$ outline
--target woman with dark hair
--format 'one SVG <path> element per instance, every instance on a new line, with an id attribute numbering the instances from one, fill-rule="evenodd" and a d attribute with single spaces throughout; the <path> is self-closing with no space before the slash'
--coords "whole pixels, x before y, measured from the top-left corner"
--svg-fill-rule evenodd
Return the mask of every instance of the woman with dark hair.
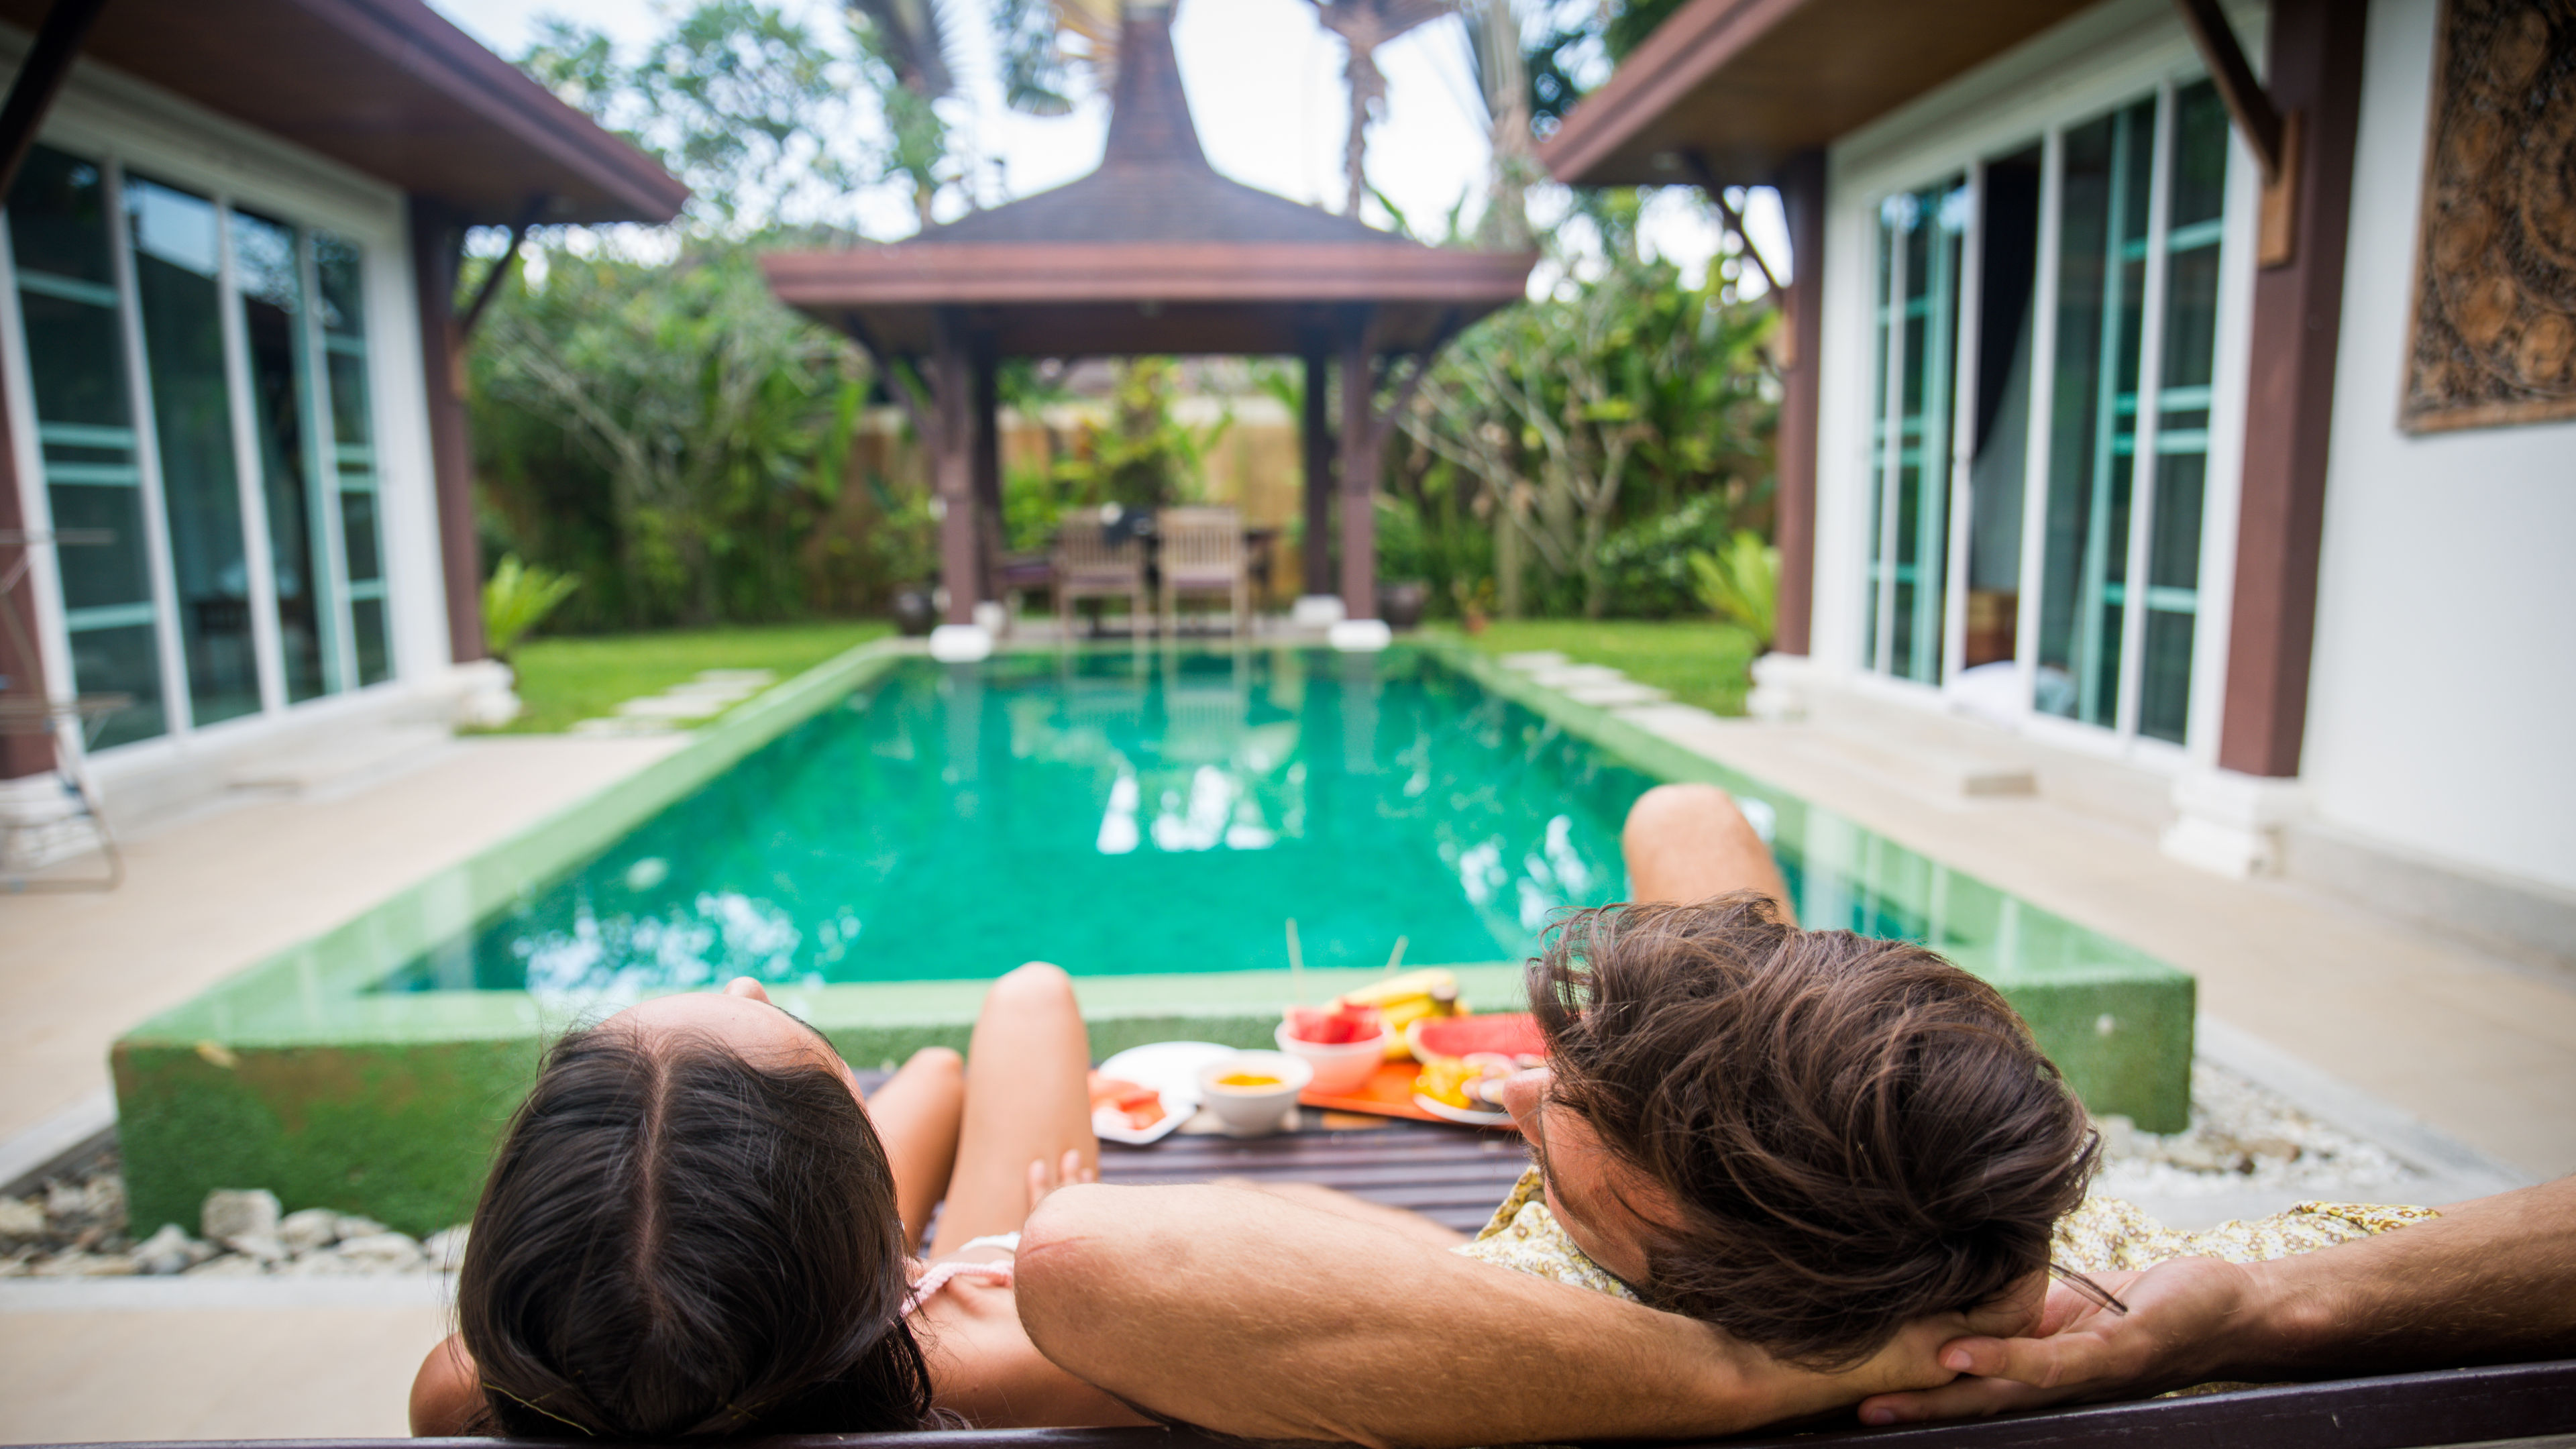
<path id="1" fill-rule="evenodd" d="M 947 1049 L 924 1049 L 863 1103 L 852 1073 L 821 1033 L 770 1003 L 757 981 L 645 1002 L 557 1042 L 506 1135 L 475 1213 L 458 1287 L 458 1331 L 424 1361 L 410 1401 L 414 1433 L 641 1439 L 910 1429 L 960 1422 L 980 1427 L 1142 1423 L 1131 1411 L 1039 1357 L 1020 1328 L 1010 1284 L 1018 1228 L 1032 1205 L 1059 1184 L 1095 1178 L 1098 1147 L 1089 1126 L 1088 1043 L 1068 977 L 1035 963 L 1004 976 L 989 990 L 964 1061 Z M 939 1230 L 919 1259 L 934 1206 Z"/>

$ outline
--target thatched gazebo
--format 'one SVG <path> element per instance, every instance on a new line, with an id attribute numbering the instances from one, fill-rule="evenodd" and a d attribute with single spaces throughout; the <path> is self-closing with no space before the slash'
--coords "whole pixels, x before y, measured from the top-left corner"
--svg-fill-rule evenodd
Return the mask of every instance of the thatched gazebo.
<path id="1" fill-rule="evenodd" d="M 941 558 L 951 624 L 968 622 L 978 598 L 989 598 L 1001 506 L 995 368 L 1004 357 L 1166 354 L 1298 355 L 1305 361 L 1303 585 L 1307 594 L 1339 593 L 1349 618 L 1376 617 L 1373 490 L 1390 419 L 1441 344 L 1469 322 L 1522 298 L 1535 255 L 1437 249 L 1228 180 L 1210 168 L 1195 131 L 1170 38 L 1170 0 L 1128 0 L 1103 163 L 1079 181 L 881 247 L 768 255 L 762 264 L 779 298 L 850 335 L 884 363 L 907 358 L 928 382 L 929 398 L 916 399 L 895 382 L 933 459 L 935 488 L 944 505 Z M 1329 362 L 1345 379 L 1337 444 L 1325 397 Z M 1336 450 L 1341 484 L 1339 589 L 1330 556 Z"/>

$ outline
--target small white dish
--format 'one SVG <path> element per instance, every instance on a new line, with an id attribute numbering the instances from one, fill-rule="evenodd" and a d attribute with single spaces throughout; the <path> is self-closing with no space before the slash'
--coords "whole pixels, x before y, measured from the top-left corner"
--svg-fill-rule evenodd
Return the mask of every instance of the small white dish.
<path id="1" fill-rule="evenodd" d="M 1199 1085 L 1205 1104 L 1230 1135 L 1243 1137 L 1267 1135 L 1279 1130 L 1299 1095 L 1313 1079 L 1313 1067 L 1302 1058 L 1276 1051 L 1245 1051 L 1208 1063 L 1199 1069 Z M 1264 1087 L 1230 1087 L 1219 1079 L 1231 1075 L 1251 1075 L 1275 1078 L 1275 1085 Z"/>
<path id="2" fill-rule="evenodd" d="M 1175 1041 L 1147 1044 L 1115 1054 L 1096 1068 L 1102 1075 L 1154 1089 L 1161 1099 L 1165 1115 L 1151 1126 L 1141 1129 L 1128 1128 L 1116 1112 L 1093 1114 L 1094 1134 L 1103 1140 L 1138 1146 L 1148 1145 L 1170 1134 L 1195 1114 L 1202 1100 L 1198 1074 L 1201 1066 L 1236 1055 L 1236 1049 L 1209 1042 Z"/>
<path id="3" fill-rule="evenodd" d="M 1291 1036 L 1289 1024 L 1283 1021 L 1275 1030 L 1274 1036 L 1280 1050 L 1307 1061 L 1314 1071 L 1309 1089 L 1323 1096 L 1346 1096 L 1364 1086 L 1386 1058 L 1386 1049 L 1394 1042 L 1394 1034 L 1383 1026 L 1377 1035 L 1362 1042 L 1335 1044 L 1310 1042 Z"/>
<path id="4" fill-rule="evenodd" d="M 1488 1126 L 1505 1126 L 1513 1122 L 1509 1112 L 1482 1112 L 1459 1108 L 1417 1092 L 1412 1099 L 1416 1106 L 1444 1120 L 1465 1125 Z"/>

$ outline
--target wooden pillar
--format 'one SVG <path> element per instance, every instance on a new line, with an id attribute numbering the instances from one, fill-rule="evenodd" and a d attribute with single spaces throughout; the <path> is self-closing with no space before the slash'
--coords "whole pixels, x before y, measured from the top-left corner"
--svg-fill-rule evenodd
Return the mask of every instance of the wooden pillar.
<path id="1" fill-rule="evenodd" d="M 1331 561 L 1331 497 L 1334 484 L 1334 440 L 1329 415 L 1329 348 L 1317 341 L 1303 354 L 1304 378 L 1301 439 L 1304 474 L 1304 521 L 1301 554 L 1301 593 L 1308 596 L 1329 595 L 1334 589 Z"/>
<path id="2" fill-rule="evenodd" d="M 481 610 L 482 573 L 473 503 L 471 443 L 465 401 L 463 341 L 455 311 L 455 293 L 465 231 L 463 220 L 453 209 L 433 199 L 416 195 L 410 198 L 410 236 L 422 348 L 436 510 L 452 660 L 461 664 L 487 657 Z"/>
<path id="3" fill-rule="evenodd" d="M 926 440 L 931 450 L 933 489 L 941 507 L 941 572 L 947 595 L 946 623 L 971 624 L 979 592 L 977 501 L 974 487 L 970 411 L 974 386 L 971 359 L 961 311 L 943 306 L 935 311 L 931 377 L 934 436 Z"/>
<path id="4" fill-rule="evenodd" d="M 1341 356 L 1343 398 L 1340 446 L 1340 497 L 1341 593 L 1346 618 L 1361 619 L 1377 618 L 1374 495 L 1379 469 L 1378 429 L 1374 406 L 1375 381 L 1373 367 L 1377 330 L 1375 308 L 1367 308 L 1352 319 L 1344 338 Z"/>
<path id="5" fill-rule="evenodd" d="M 2252 304 L 2247 419 L 2219 765 L 2255 776 L 2290 777 L 2298 774 L 2307 707 L 2327 469 L 2367 7 L 2347 0 L 2276 0 L 2271 12 L 2267 90 L 2282 114 L 2300 114 L 2300 155 L 2292 186 L 2296 245 L 2287 262 L 2257 270 Z"/>
<path id="6" fill-rule="evenodd" d="M 973 355 L 972 440 L 973 489 L 977 503 L 979 550 L 979 599 L 999 600 L 1000 560 L 1007 543 L 1000 460 L 998 361 L 988 339 L 978 339 Z"/>
<path id="7" fill-rule="evenodd" d="M 1810 652 L 1815 564 L 1815 516 L 1821 376 L 1821 305 L 1824 283 L 1826 161 L 1821 150 L 1808 150 L 1791 159 L 1777 179 L 1790 239 L 1792 278 L 1781 301 L 1784 308 L 1781 351 L 1783 387 L 1775 444 L 1775 539 L 1781 555 L 1774 650 L 1802 657 Z"/>

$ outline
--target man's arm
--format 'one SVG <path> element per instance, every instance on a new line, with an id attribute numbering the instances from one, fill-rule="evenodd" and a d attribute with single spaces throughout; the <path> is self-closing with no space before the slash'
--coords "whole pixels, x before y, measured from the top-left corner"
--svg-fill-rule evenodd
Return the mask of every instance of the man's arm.
<path id="1" fill-rule="evenodd" d="M 2132 1397 L 2208 1380 L 2279 1380 L 2392 1372 L 2559 1356 L 2576 1351 L 2576 1177 L 2446 1208 L 2438 1219 L 2312 1253 L 2244 1266 L 2190 1258 L 2106 1282 L 2133 1310 L 2123 1317 L 2092 1307 L 2061 1288 L 2052 1292 L 2038 1338 L 1966 1338 L 1943 1348 L 1945 1365 L 1976 1376 L 1934 1390 L 1888 1394 L 1862 1406 L 1865 1421 L 1883 1423 L 1987 1413 L 2069 1400 Z"/>
<path id="2" fill-rule="evenodd" d="M 1839 1377 L 1789 1368 L 1699 1322 L 1470 1260 L 1376 1224 L 1334 1216 L 1267 1194 L 1220 1187 L 1127 1188 L 1087 1185 L 1056 1192 L 1029 1219 L 1014 1266 L 1019 1312 L 1033 1342 L 1055 1363 L 1145 1410 L 1215 1431 L 1265 1439 L 1346 1440 L 1372 1445 L 1436 1446 L 1718 1434 L 1843 1407 L 1872 1391 L 1946 1382 L 1933 1352 L 1968 1320 L 1955 1316 L 1915 1325 L 1864 1367 Z M 2027 1303 L 1998 1321 L 2028 1321 Z"/>

